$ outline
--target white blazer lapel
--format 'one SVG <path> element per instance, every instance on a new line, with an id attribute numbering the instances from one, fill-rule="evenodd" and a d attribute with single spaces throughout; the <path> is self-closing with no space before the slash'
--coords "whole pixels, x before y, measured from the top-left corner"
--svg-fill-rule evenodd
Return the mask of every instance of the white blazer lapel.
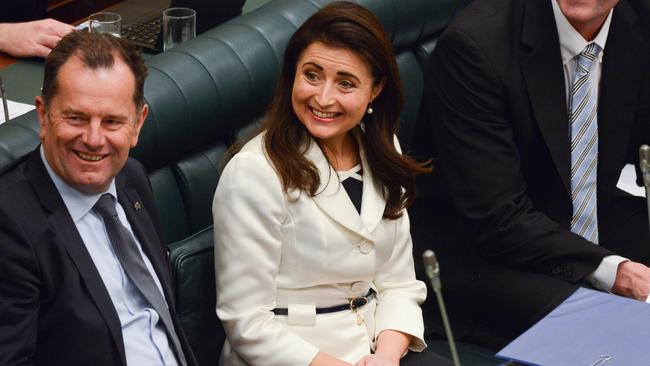
<path id="1" fill-rule="evenodd" d="M 316 195 L 313 199 L 317 206 L 332 219 L 343 226 L 356 233 L 368 238 L 369 233 L 357 211 L 342 185 L 336 172 L 331 166 L 316 142 L 311 140 L 309 148 L 305 154 L 306 158 L 315 164 L 318 170 L 320 178 L 320 185 Z M 364 191 L 366 189 L 364 181 Z M 365 198 L 365 191 L 363 197 Z"/>
<path id="2" fill-rule="evenodd" d="M 363 169 L 363 187 L 361 211 L 361 219 L 365 227 L 369 232 L 373 231 L 382 219 L 386 203 L 383 193 L 383 187 L 380 187 L 377 182 L 373 179 L 364 151 L 360 151 L 361 160 Z"/>

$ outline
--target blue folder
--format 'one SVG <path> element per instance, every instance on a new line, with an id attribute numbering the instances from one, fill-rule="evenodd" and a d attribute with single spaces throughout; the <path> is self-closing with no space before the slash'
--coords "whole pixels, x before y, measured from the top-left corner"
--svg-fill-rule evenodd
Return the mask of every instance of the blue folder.
<path id="1" fill-rule="evenodd" d="M 650 365 L 650 304 L 606 293 L 583 288 L 579 289 L 545 317 L 500 351 L 495 357 L 527 365 L 550 366 L 632 366 Z"/>

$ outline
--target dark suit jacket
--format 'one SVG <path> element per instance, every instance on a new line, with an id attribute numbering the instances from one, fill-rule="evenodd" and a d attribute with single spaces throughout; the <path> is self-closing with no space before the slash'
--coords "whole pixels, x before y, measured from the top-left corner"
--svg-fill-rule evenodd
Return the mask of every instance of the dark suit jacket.
<path id="1" fill-rule="evenodd" d="M 126 365 L 123 341 L 120 322 L 110 297 L 63 201 L 47 172 L 37 149 L 21 163 L 0 178 L 0 308 L 0 365 Z M 118 198 L 138 239 L 155 270 L 162 286 L 189 365 L 195 363 L 176 316 L 168 261 L 150 186 L 144 168 L 137 161 L 129 159 L 116 178 Z M 141 202 L 141 209 L 135 209 L 135 202 Z"/>
<path id="2" fill-rule="evenodd" d="M 437 45 L 430 63 L 435 106 L 434 130 L 438 157 L 437 171 L 421 187 L 426 191 L 435 185 L 438 192 L 423 195 L 415 210 L 414 240 L 419 249 L 431 244 L 438 251 L 452 320 L 461 335 L 482 324 L 489 331 L 507 328 L 505 338 L 512 338 L 565 298 L 607 255 L 618 254 L 638 260 L 648 260 L 650 244 L 644 201 L 630 197 L 615 187 L 625 162 L 637 162 L 640 143 L 650 143 L 650 68 L 647 8 L 642 1 L 622 0 L 615 8 L 603 59 L 598 116 L 599 140 L 598 185 L 599 246 L 569 231 L 571 217 L 569 128 L 564 78 L 558 37 L 550 0 L 480 0 L 469 5 L 446 30 Z"/>

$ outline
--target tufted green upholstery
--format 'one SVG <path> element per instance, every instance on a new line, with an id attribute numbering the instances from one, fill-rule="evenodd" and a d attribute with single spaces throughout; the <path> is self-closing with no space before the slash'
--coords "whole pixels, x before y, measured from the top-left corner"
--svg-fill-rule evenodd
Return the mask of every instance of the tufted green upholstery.
<path id="1" fill-rule="evenodd" d="M 290 36 L 307 18 L 330 0 L 273 0 L 264 6 L 206 32 L 195 39 L 148 59 L 149 75 L 145 84 L 145 99 L 151 109 L 137 146 L 131 153 L 148 168 L 166 239 L 170 244 L 170 257 L 173 263 L 177 289 L 179 315 L 199 362 L 203 365 L 215 365 L 224 336 L 214 312 L 215 305 L 211 206 L 213 193 L 218 182 L 220 161 L 226 149 L 243 129 L 261 116 L 271 98 L 279 72 L 283 51 Z M 403 149 L 409 152 L 415 138 L 424 135 L 417 130 L 430 115 L 430 105 L 424 66 L 435 45 L 436 39 L 454 15 L 469 0 L 357 0 L 374 12 L 380 19 L 392 41 L 403 81 L 406 99 L 399 134 Z M 35 112 L 31 112 L 0 126 L 0 172 L 38 145 L 38 125 Z M 485 356 L 482 363 L 470 361 L 464 364 L 490 365 L 491 360 Z"/>

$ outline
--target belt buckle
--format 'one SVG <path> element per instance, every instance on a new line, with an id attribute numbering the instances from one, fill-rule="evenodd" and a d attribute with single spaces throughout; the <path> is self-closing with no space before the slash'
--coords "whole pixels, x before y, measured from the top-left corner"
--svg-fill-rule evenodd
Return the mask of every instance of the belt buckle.
<path id="1" fill-rule="evenodd" d="M 365 306 L 368 302 L 368 298 L 365 296 L 361 296 L 363 297 L 351 298 L 349 304 L 350 310 L 355 311 L 360 307 Z M 356 303 L 358 301 L 361 303 Z"/>

